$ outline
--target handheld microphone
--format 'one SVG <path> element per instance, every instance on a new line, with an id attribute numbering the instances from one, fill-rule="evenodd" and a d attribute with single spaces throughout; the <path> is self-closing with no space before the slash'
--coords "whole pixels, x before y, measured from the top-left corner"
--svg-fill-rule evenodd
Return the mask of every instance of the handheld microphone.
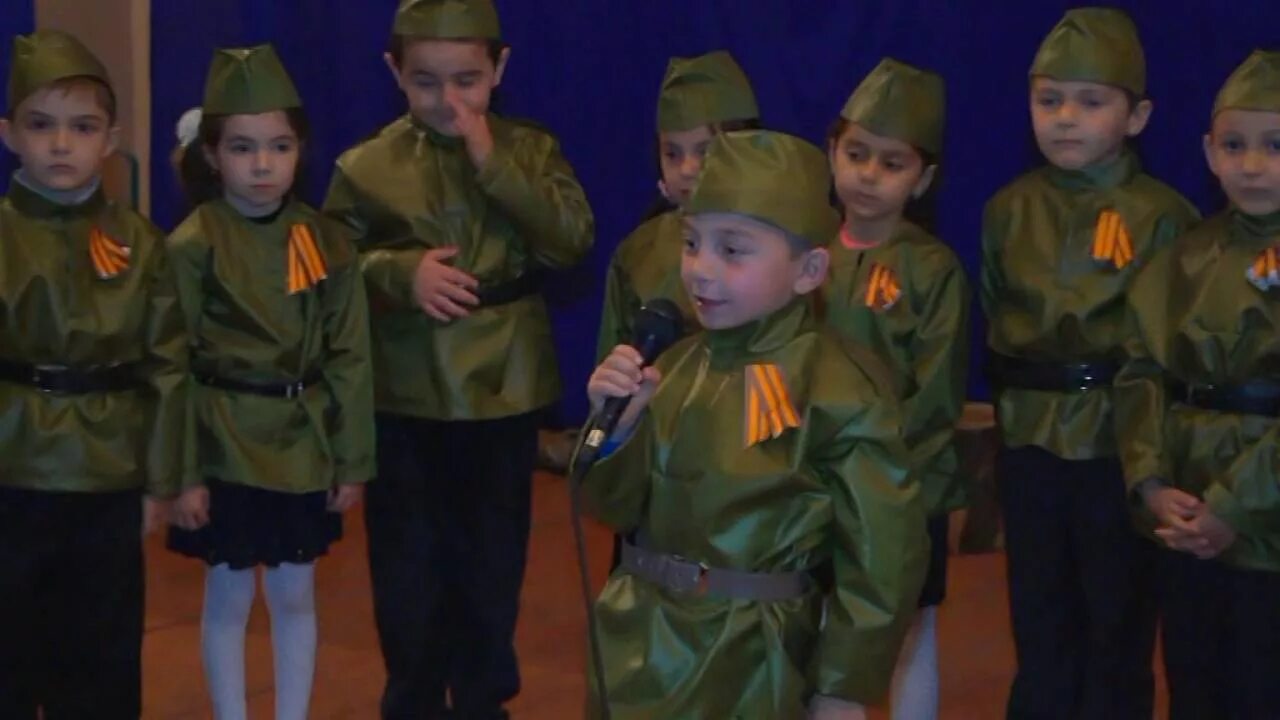
<path id="1" fill-rule="evenodd" d="M 648 366 L 683 334 L 683 318 L 677 305 L 669 299 L 659 298 L 646 303 L 640 310 L 636 320 L 635 336 L 631 345 L 639 351 L 643 359 L 642 366 Z M 631 396 L 610 398 L 605 402 L 583 444 L 583 448 L 589 461 L 613 432 L 631 399 Z"/>

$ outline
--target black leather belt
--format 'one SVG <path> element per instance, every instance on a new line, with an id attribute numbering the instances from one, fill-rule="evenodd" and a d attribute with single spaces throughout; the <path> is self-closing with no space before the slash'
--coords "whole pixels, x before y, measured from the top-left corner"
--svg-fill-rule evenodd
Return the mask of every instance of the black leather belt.
<path id="1" fill-rule="evenodd" d="M 142 384 L 137 376 L 135 363 L 123 363 L 103 366 L 73 367 L 50 365 L 37 365 L 0 359 L 0 381 L 31 386 L 43 392 L 62 394 L 85 394 L 109 392 L 120 392 L 138 389 Z"/>
<path id="2" fill-rule="evenodd" d="M 513 303 L 528 296 L 540 293 L 542 288 L 543 273 L 538 271 L 529 271 L 514 279 L 489 286 L 480 288 L 476 293 L 480 307 L 490 307 Z"/>
<path id="3" fill-rule="evenodd" d="M 251 394 L 268 397 L 287 399 L 293 399 L 301 396 L 306 389 L 319 382 L 322 377 L 319 372 L 309 374 L 301 380 L 284 383 L 258 383 L 239 380 L 208 374 L 197 374 L 196 379 L 201 384 L 210 387 L 231 392 Z"/>
<path id="4" fill-rule="evenodd" d="M 988 372 L 997 386 L 1022 389 L 1055 392 L 1081 392 L 1101 387 L 1110 387 L 1120 367 L 1114 362 L 1100 362 L 1064 363 L 1059 362 L 1027 360 L 991 352 L 988 356 Z"/>
<path id="5" fill-rule="evenodd" d="M 1172 384 L 1170 388 L 1174 401 L 1194 407 L 1218 412 L 1273 417 L 1280 417 L 1280 382 L 1265 380 L 1257 380 L 1233 385 L 1190 385 L 1179 383 Z"/>

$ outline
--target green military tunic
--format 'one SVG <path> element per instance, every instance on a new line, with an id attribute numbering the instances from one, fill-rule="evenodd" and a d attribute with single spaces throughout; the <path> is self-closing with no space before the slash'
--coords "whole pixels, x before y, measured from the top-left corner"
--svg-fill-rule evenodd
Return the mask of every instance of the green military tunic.
<path id="1" fill-rule="evenodd" d="M 828 280 L 821 291 L 823 320 L 846 339 L 878 356 L 899 377 L 906 443 L 916 457 L 925 509 L 932 517 L 965 505 L 964 485 L 958 479 L 959 463 L 954 438 L 966 391 L 968 363 L 970 287 L 962 267 L 952 250 L 916 225 L 903 220 L 886 243 L 867 249 L 850 249 L 838 239 L 830 246 L 832 260 Z M 902 292 L 895 302 L 887 303 L 868 291 L 878 267 L 888 271 Z"/>
<path id="2" fill-rule="evenodd" d="M 1190 385 L 1227 385 L 1280 378 L 1280 289 L 1259 290 L 1245 276 L 1258 254 L 1280 242 L 1280 213 L 1258 218 L 1227 210 L 1207 220 L 1173 245 L 1159 252 L 1135 280 L 1130 296 L 1135 332 L 1127 346 L 1130 358 L 1116 384 L 1116 406 L 1126 478 L 1131 488 L 1152 477 L 1203 499 L 1211 511 L 1238 531 L 1237 541 L 1221 556 L 1225 562 L 1245 568 L 1280 572 L 1280 468 L 1276 450 L 1280 441 L 1280 423 L 1275 418 L 1212 411 L 1170 401 L 1166 378 Z M 1144 526 L 1155 522 L 1146 512 Z"/>
<path id="3" fill-rule="evenodd" d="M 672 210 L 652 218 L 639 226 L 618 247 L 611 261 L 606 278 L 604 306 L 598 340 L 598 360 L 603 360 L 618 344 L 628 344 L 634 341 L 634 322 L 640 308 L 654 299 L 663 298 L 672 300 L 681 309 L 686 334 L 697 330 L 698 322 L 681 280 L 680 269 L 684 240 L 682 219 L 678 211 Z"/>
<path id="4" fill-rule="evenodd" d="M 996 353 L 1030 360 L 1066 363 L 1120 361 L 1125 337 L 1125 295 L 1134 274 L 1158 248 L 1169 244 L 1198 217 L 1193 207 L 1172 189 L 1141 172 L 1137 158 L 1127 150 L 1111 165 L 1082 171 L 1069 171 L 1048 165 L 1024 175 L 997 193 L 985 207 L 982 235 L 981 301 L 989 322 L 988 347 Z M 1011 447 L 1036 445 L 1064 459 L 1079 460 L 1114 456 L 1116 452 L 1111 391 L 1105 387 L 1074 393 L 1008 388 L 997 392 L 997 416 L 1004 442 Z M 1118 213 L 1132 241 L 1133 260 L 1122 267 L 1096 261 L 1092 252 L 1099 216 L 1108 210 Z"/>
<path id="5" fill-rule="evenodd" d="M 909 482 L 899 414 L 883 367 L 871 357 L 856 354 L 813 320 L 803 297 L 772 315 L 738 328 L 703 333 L 683 340 L 657 361 L 664 380 L 630 439 L 590 471 L 584 486 L 589 508 L 617 530 L 639 530 L 649 548 L 715 567 L 755 572 L 800 571 L 827 565 L 833 570 L 834 588 L 776 604 L 692 596 L 668 590 L 619 570 L 610 577 L 596 605 L 613 718 L 803 718 L 808 695 L 815 692 L 865 703 L 878 701 L 886 693 L 903 633 L 919 593 L 926 561 L 923 511 L 915 484 Z M 744 449 L 746 365 L 769 362 L 780 367 L 801 425 Z"/>
<path id="6" fill-rule="evenodd" d="M 175 495 L 191 473 L 184 454 L 189 432 L 186 332 L 159 232 L 145 219 L 105 199 L 99 189 L 82 204 L 66 206 L 48 200 L 15 178 L 0 205 L 0 358 L 8 362 L 87 369 L 124 363 L 135 364 L 139 390 L 81 395 L 45 393 L 35 387 L 0 381 L 0 485 L 45 491 L 106 492 L 143 488 L 157 498 Z M 128 250 L 127 268 L 106 278 L 98 273 L 90 243 L 95 235 Z"/>
<path id="7" fill-rule="evenodd" d="M 298 398 L 289 399 L 194 385 L 200 473 L 205 477 L 276 491 L 301 493 L 325 490 L 335 485 L 365 482 L 374 475 L 373 409 L 367 308 L 362 277 L 348 229 L 299 202 L 290 200 L 270 222 L 254 222 L 220 199 L 201 204 L 168 238 L 167 245 L 191 336 L 193 374 L 270 386 L 317 378 Z M 288 263 L 291 228 L 306 226 L 321 256 L 328 278 L 290 295 Z"/>
<path id="8" fill-rule="evenodd" d="M 460 250 L 452 265 L 476 277 L 483 289 L 514 280 L 540 267 L 567 268 L 583 258 L 591 246 L 594 226 L 592 213 L 573 171 L 561 155 L 555 140 L 543 131 L 490 116 L 495 148 L 484 169 L 476 172 L 461 139 L 446 137 L 404 116 L 339 158 L 324 210 L 357 230 L 361 262 L 370 298 L 377 410 L 437 420 L 493 419 L 524 413 L 546 406 L 558 399 L 560 383 L 545 303 L 536 293 L 506 304 L 473 309 L 469 317 L 442 323 L 426 315 L 415 302 L 412 289 L 415 271 L 427 249 L 456 247 Z"/>

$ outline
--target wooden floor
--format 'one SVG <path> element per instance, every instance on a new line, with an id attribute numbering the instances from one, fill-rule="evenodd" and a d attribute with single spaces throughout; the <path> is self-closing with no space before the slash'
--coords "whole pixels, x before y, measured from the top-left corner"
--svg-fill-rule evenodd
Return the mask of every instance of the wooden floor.
<path id="1" fill-rule="evenodd" d="M 510 707 L 516 720 L 569 720 L 582 717 L 583 628 L 565 485 L 558 477 L 540 474 L 535 479 L 533 535 L 518 635 L 524 690 Z M 948 598 L 939 616 L 943 719 L 980 720 L 1000 718 L 1013 666 L 1013 652 L 1008 630 L 1003 554 L 952 557 Z M 363 526 L 358 509 L 347 517 L 347 538 L 319 563 L 317 597 L 320 619 L 320 648 L 311 717 L 317 720 L 374 720 L 384 674 L 372 620 Z M 159 537 L 148 541 L 148 607 L 144 656 L 145 719 L 182 720 L 210 717 L 199 656 L 199 620 L 204 566 L 164 551 Z M 247 642 L 250 718 L 267 719 L 273 713 L 270 644 L 265 608 L 259 600 L 251 620 Z M 601 583 L 606 569 L 609 541 L 601 529 L 590 528 L 594 578 Z"/>

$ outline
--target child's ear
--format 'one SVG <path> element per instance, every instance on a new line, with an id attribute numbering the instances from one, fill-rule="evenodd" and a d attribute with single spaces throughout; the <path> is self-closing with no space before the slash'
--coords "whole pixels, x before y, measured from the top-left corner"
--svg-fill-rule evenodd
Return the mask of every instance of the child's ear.
<path id="1" fill-rule="evenodd" d="M 799 261 L 800 265 L 799 272 L 793 284 L 793 291 L 798 295 L 807 294 L 817 289 L 822 285 L 826 278 L 830 262 L 830 255 L 828 249 L 819 247 L 805 251 Z"/>
<path id="2" fill-rule="evenodd" d="M 103 160 L 108 157 L 119 149 L 121 136 L 121 128 L 117 125 L 113 125 L 108 131 L 107 143 L 102 155 Z"/>
<path id="3" fill-rule="evenodd" d="M 0 139 L 8 150 L 16 154 L 18 152 L 12 137 L 12 122 L 7 118 L 0 118 Z"/>
<path id="4" fill-rule="evenodd" d="M 1148 123 L 1153 109 L 1153 102 L 1149 99 L 1142 99 L 1136 103 L 1130 112 L 1127 122 L 1126 132 L 1128 137 L 1136 137 L 1144 130 Z"/>
<path id="5" fill-rule="evenodd" d="M 495 68 L 495 72 L 493 86 L 495 88 L 499 86 L 504 76 L 511 53 L 511 49 L 508 45 L 501 50 Z"/>
<path id="6" fill-rule="evenodd" d="M 1213 152 L 1212 137 L 1212 133 L 1206 133 L 1203 137 L 1203 149 L 1206 161 L 1211 171 L 1216 177 L 1220 177 L 1215 153 Z"/>
<path id="7" fill-rule="evenodd" d="M 401 72 L 398 63 L 390 52 L 384 52 L 383 57 L 384 61 L 392 75 L 396 85 L 402 89 L 403 87 L 401 80 Z"/>
<path id="8" fill-rule="evenodd" d="M 918 199 L 922 197 L 927 193 L 935 178 L 938 166 L 934 164 L 926 167 L 913 188 L 911 195 L 913 199 Z"/>

